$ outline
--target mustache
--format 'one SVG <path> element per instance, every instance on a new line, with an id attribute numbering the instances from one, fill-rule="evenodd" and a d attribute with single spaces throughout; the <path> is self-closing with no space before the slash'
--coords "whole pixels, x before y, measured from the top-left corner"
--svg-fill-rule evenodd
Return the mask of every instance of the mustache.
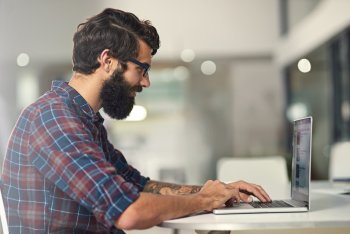
<path id="1" fill-rule="evenodd" d="M 142 86 L 138 85 L 136 86 L 131 88 L 130 90 L 133 92 L 135 91 L 136 92 L 142 92 L 143 88 Z"/>

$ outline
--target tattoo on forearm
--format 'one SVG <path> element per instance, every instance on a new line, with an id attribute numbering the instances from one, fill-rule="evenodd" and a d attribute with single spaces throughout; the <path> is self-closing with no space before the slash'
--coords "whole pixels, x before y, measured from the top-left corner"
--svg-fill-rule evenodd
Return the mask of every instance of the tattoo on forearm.
<path id="1" fill-rule="evenodd" d="M 188 194 L 197 193 L 201 188 L 201 186 L 181 185 L 174 184 L 155 181 L 148 181 L 148 182 L 144 188 L 143 192 L 148 192 L 157 194 L 168 195 L 184 195 Z"/>

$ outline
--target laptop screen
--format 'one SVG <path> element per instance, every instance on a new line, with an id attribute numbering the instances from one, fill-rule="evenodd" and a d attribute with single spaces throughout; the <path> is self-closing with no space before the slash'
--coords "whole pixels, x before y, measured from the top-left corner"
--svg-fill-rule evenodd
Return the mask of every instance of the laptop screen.
<path id="1" fill-rule="evenodd" d="M 292 199 L 309 203 L 310 170 L 311 158 L 312 129 L 312 117 L 307 117 L 302 119 L 296 120 L 294 121 L 293 132 L 293 147 L 292 170 Z"/>

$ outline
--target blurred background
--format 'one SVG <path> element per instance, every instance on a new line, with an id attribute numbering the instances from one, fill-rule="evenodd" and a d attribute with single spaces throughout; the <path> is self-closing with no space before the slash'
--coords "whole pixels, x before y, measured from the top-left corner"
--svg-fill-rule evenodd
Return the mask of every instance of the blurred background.
<path id="1" fill-rule="evenodd" d="M 106 124 L 111 142 L 123 152 L 129 162 L 152 179 L 181 183 L 200 184 L 216 176 L 216 163 L 222 157 L 261 157 L 279 155 L 291 162 L 291 120 L 309 115 L 314 117 L 312 176 L 315 180 L 327 179 L 331 145 L 350 139 L 350 78 L 349 74 L 350 44 L 350 13 L 350 0 L 179 0 L 175 1 L 157 0 L 140 1 L 134 0 L 60 0 L 0 0 L 0 162 L 2 163 L 8 137 L 22 109 L 48 90 L 53 80 L 69 80 L 72 74 L 72 38 L 78 24 L 108 7 L 117 8 L 132 12 L 142 19 L 149 19 L 158 30 L 161 40 L 161 48 L 154 58 L 150 74 L 151 86 L 136 98 L 137 105 L 127 121 L 114 121 L 107 118 Z"/>

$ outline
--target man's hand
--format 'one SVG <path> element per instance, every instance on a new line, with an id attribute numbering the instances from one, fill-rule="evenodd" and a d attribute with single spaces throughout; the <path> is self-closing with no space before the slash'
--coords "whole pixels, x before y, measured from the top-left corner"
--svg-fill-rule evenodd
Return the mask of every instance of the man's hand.
<path id="1" fill-rule="evenodd" d="M 238 203 L 241 201 L 248 202 L 252 202 L 251 195 L 256 197 L 263 202 L 267 202 L 272 201 L 268 195 L 262 187 L 258 185 L 245 182 L 246 181 L 239 181 L 227 184 L 224 183 L 217 180 L 214 181 L 210 180 L 204 184 L 202 188 L 199 192 L 198 195 L 202 197 L 203 201 L 206 205 L 205 210 L 210 211 L 216 208 L 219 208 L 225 206 L 225 204 L 229 206 L 233 204 L 234 202 Z"/>
<path id="2" fill-rule="evenodd" d="M 245 202 L 250 202 L 252 201 L 251 196 L 252 195 L 258 198 L 260 201 L 265 202 L 269 202 L 272 200 L 271 199 L 264 189 L 259 185 L 254 184 L 243 181 L 239 181 L 235 182 L 229 183 L 229 185 L 239 190 L 241 200 Z"/>
<path id="3" fill-rule="evenodd" d="M 231 200 L 239 202 L 240 200 L 239 190 L 231 185 L 223 183 L 223 182 L 216 180 L 214 181 L 210 180 L 205 183 L 200 191 L 199 190 L 198 196 L 200 196 L 202 201 L 205 205 L 205 210 L 208 211 L 212 211 L 213 209 L 223 207 L 227 201 Z"/>

